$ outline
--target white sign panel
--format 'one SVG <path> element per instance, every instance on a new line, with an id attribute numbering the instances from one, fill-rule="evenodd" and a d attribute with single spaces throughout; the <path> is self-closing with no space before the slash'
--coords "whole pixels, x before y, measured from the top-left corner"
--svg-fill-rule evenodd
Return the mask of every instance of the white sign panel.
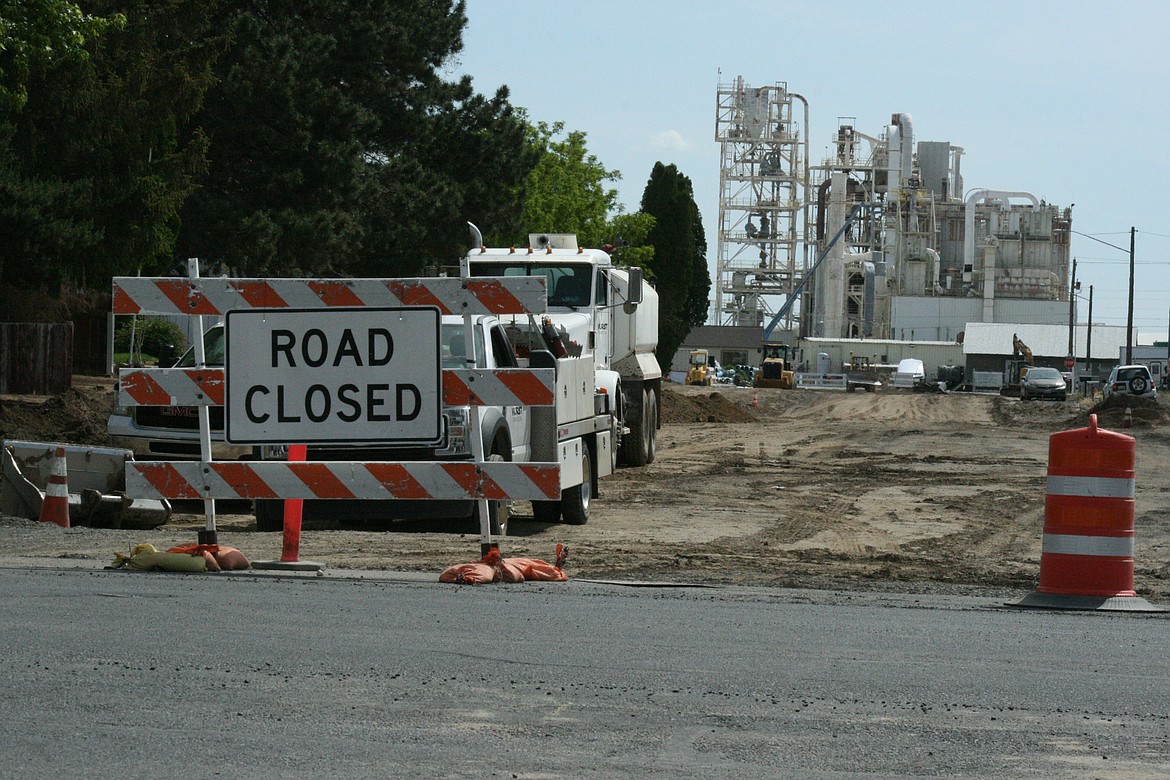
<path id="1" fill-rule="evenodd" d="M 437 444 L 442 436 L 441 408 L 440 315 L 437 307 L 339 308 L 323 309 L 261 309 L 228 311 L 226 318 L 226 439 L 233 444 L 373 443 Z"/>

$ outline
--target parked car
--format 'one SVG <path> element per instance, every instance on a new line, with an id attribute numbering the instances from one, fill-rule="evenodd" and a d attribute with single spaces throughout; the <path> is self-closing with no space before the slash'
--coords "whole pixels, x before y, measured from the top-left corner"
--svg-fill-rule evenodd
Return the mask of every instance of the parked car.
<path id="1" fill-rule="evenodd" d="M 1157 391 L 1153 377 L 1147 365 L 1134 365 L 1116 366 L 1111 372 L 1103 388 L 1104 397 L 1108 398 L 1114 395 L 1122 395 L 1142 397 L 1156 397 Z"/>
<path id="2" fill-rule="evenodd" d="M 1021 399 L 1025 400 L 1050 398 L 1060 401 L 1067 400 L 1067 386 L 1065 378 L 1058 369 L 1045 367 L 1031 367 L 1021 381 Z"/>

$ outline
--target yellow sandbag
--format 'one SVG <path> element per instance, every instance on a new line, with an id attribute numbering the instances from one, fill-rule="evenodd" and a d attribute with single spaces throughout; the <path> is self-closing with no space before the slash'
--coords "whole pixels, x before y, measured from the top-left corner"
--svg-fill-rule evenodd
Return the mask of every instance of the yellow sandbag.
<path id="1" fill-rule="evenodd" d="M 159 552 L 153 545 L 146 543 L 134 546 L 129 557 L 117 552 L 113 569 L 127 567 L 135 570 L 148 571 L 159 570 L 181 572 L 205 572 L 208 564 L 202 555 L 195 556 L 184 553 Z"/>

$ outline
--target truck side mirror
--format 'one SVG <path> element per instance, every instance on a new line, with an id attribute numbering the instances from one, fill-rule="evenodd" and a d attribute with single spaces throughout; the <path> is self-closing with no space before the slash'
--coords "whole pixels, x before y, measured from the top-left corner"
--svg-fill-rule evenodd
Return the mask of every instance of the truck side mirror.
<path id="1" fill-rule="evenodd" d="M 629 268 L 628 288 L 626 300 L 623 305 L 624 313 L 631 314 L 635 311 L 638 304 L 642 303 L 643 299 L 643 269 L 635 266 Z"/>

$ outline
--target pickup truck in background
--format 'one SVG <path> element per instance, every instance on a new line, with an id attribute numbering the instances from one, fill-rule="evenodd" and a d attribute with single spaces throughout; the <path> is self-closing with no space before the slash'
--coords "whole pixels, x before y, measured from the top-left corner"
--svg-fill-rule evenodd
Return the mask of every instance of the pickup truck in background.
<path id="1" fill-rule="evenodd" d="M 375 460 L 400 461 L 467 460 L 474 456 L 466 435 L 471 408 L 479 414 L 478 428 L 483 438 L 485 456 L 508 460 L 528 460 L 530 410 L 525 407 L 482 407 L 445 407 L 443 415 L 443 441 L 436 447 L 418 447 L 317 445 L 308 447 L 308 460 Z M 137 406 L 115 408 L 106 426 L 114 446 L 130 449 L 138 460 L 200 459 L 198 408 Z M 519 364 L 498 318 L 490 315 L 473 316 L 472 350 L 473 362 L 468 361 L 465 317 L 444 315 L 441 326 L 442 368 L 517 368 Z M 435 500 L 339 501 L 305 501 L 305 515 L 346 520 L 414 519 L 436 517 L 477 519 L 476 502 Z M 224 407 L 209 407 L 213 460 L 284 460 L 287 456 L 287 447 L 232 445 L 224 439 Z M 258 531 L 280 531 L 283 526 L 283 500 L 259 500 L 254 503 Z M 225 352 L 224 326 L 218 323 L 205 333 L 204 342 L 207 366 L 223 367 Z M 510 509 L 507 502 L 491 501 L 490 505 L 492 534 L 505 534 Z M 181 357 L 176 367 L 195 366 L 194 348 Z"/>

